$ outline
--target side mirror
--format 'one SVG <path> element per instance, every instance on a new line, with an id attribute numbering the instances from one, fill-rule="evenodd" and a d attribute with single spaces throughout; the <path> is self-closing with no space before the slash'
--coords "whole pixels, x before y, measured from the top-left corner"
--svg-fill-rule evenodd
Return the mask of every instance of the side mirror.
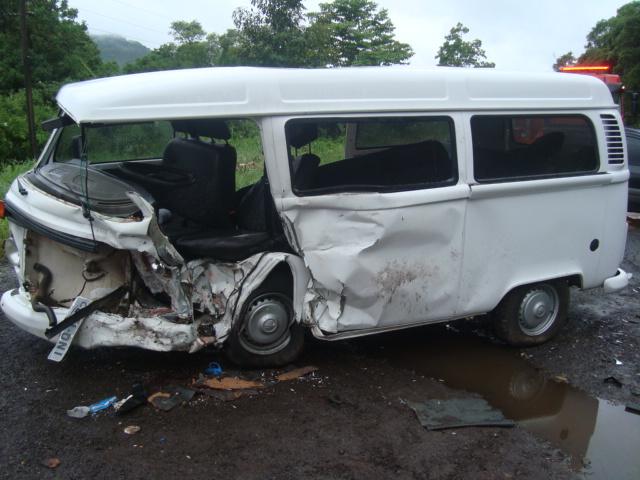
<path id="1" fill-rule="evenodd" d="M 73 137 L 72 136 L 71 145 L 71 158 L 77 159 L 81 159 L 82 157 L 82 139 L 81 135 L 77 135 Z"/>

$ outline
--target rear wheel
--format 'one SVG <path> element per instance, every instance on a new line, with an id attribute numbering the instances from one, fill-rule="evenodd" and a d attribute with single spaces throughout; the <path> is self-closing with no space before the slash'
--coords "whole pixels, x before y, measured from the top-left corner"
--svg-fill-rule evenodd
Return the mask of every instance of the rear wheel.
<path id="1" fill-rule="evenodd" d="M 267 367 L 281 366 L 292 362 L 301 354 L 304 344 L 304 328 L 295 321 L 290 291 L 285 282 L 280 278 L 268 278 L 264 285 L 255 291 L 245 303 L 242 314 L 231 334 L 227 348 L 227 355 L 231 361 L 241 366 L 262 368 Z"/>
<path id="2" fill-rule="evenodd" d="M 528 346 L 541 344 L 552 338 L 566 323 L 569 301 L 569 288 L 567 282 L 560 280 L 554 280 L 518 287 L 505 296 L 493 313 L 494 327 L 497 335 L 506 342 L 515 346 Z"/>

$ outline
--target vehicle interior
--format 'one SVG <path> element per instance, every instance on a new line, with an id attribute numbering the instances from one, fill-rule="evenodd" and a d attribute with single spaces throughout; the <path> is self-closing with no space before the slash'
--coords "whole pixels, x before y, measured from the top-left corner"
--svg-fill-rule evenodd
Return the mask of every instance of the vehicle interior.
<path id="1" fill-rule="evenodd" d="M 324 122 L 294 121 L 287 124 L 286 131 L 288 144 L 291 152 L 290 161 L 294 192 L 305 194 L 320 194 L 335 191 L 384 191 L 405 190 L 450 184 L 457 182 L 457 165 L 448 131 L 444 139 L 429 136 L 429 132 L 423 132 L 415 138 L 387 140 L 372 146 L 352 150 L 339 138 L 335 140 L 340 146 L 337 157 L 328 159 L 312 152 L 315 144 L 319 139 L 326 143 L 327 132 L 342 132 L 347 138 L 349 129 L 362 126 L 352 122 L 335 124 Z M 418 121 L 411 124 L 399 124 L 395 125 L 408 128 L 420 123 L 428 124 L 429 122 Z M 300 153 L 300 149 L 307 149 L 306 153 Z"/>
<path id="2" fill-rule="evenodd" d="M 123 206 L 128 202 L 127 191 L 134 190 L 154 206 L 160 228 L 185 259 L 210 258 L 225 261 L 237 261 L 262 251 L 290 251 L 270 192 L 266 170 L 262 167 L 261 177 L 256 181 L 236 191 L 237 152 L 233 144 L 232 131 L 227 122 L 218 119 L 171 120 L 172 137 L 165 144 L 160 158 L 147 158 L 124 161 L 82 161 L 81 135 L 74 135 L 66 146 L 57 145 L 49 162 L 38 169 L 35 180 L 43 184 L 43 178 L 75 194 L 74 198 L 86 196 L 93 211 L 115 209 L 118 202 L 123 204 L 118 211 L 134 215 L 135 206 Z M 85 133 L 86 157 L 92 159 L 91 146 L 99 143 Z M 59 152 L 60 147 L 69 151 L 64 156 Z M 112 145 L 113 150 L 117 152 L 117 145 Z"/>

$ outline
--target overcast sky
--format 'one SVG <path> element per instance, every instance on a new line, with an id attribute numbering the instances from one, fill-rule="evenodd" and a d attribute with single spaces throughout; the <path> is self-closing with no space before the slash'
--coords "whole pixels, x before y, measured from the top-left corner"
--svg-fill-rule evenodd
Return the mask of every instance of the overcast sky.
<path id="1" fill-rule="evenodd" d="M 436 65 L 435 55 L 449 29 L 459 21 L 471 29 L 467 39 L 480 38 L 488 57 L 499 69 L 544 71 L 549 70 L 557 57 L 570 50 L 579 55 L 583 50 L 586 36 L 598 20 L 614 16 L 617 9 L 629 1 L 613 0 L 535 0 L 526 2 L 513 0 L 453 0 L 443 1 L 415 0 L 377 0 L 378 5 L 387 9 L 396 29 L 396 39 L 409 43 L 416 52 L 410 64 L 425 66 Z M 69 0 L 69 4 L 79 10 L 79 18 L 86 22 L 91 33 L 101 34 L 112 33 L 139 41 L 152 49 L 170 40 L 168 33 L 170 23 L 175 20 L 198 20 L 208 32 L 221 33 L 233 27 L 232 12 L 236 7 L 250 5 L 250 0 L 100 0 Z M 319 2 L 310 0 L 303 2 L 309 11 L 316 10 Z"/>

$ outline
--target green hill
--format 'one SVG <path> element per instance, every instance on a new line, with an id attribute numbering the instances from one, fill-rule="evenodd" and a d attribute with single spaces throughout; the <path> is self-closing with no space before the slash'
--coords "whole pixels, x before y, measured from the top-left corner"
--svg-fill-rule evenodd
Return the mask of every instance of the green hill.
<path id="1" fill-rule="evenodd" d="M 114 61 L 120 66 L 122 66 L 146 55 L 150 50 L 139 42 L 130 40 L 120 36 L 112 35 L 91 35 L 91 37 L 98 47 L 103 61 L 107 62 Z"/>

